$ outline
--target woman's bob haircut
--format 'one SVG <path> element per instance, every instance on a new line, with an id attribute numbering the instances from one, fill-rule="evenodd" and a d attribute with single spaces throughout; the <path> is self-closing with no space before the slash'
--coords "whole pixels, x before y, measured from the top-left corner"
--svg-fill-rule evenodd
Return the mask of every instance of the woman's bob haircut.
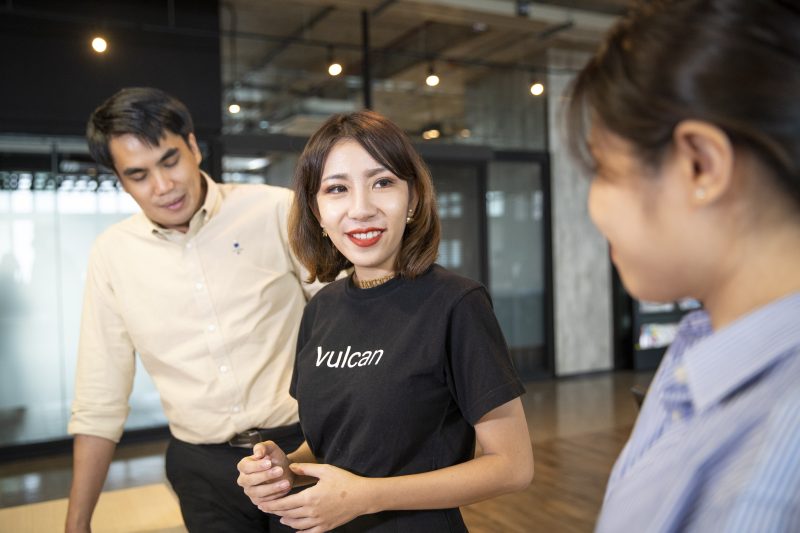
<path id="1" fill-rule="evenodd" d="M 299 159 L 294 176 L 295 199 L 289 216 L 289 239 L 292 250 L 309 272 L 309 282 L 318 279 L 323 282 L 333 281 L 342 270 L 353 265 L 339 252 L 328 238 L 323 236 L 319 220 L 317 197 L 327 156 L 336 144 L 345 140 L 355 141 L 368 152 L 373 159 L 399 178 L 407 182 L 412 193 L 412 204 L 416 201 L 412 220 L 406 227 L 395 267 L 398 276 L 410 279 L 421 275 L 432 265 L 437 256 L 440 237 L 440 226 L 430 172 L 404 132 L 388 119 L 372 111 L 365 110 L 332 116 L 312 135 Z"/>

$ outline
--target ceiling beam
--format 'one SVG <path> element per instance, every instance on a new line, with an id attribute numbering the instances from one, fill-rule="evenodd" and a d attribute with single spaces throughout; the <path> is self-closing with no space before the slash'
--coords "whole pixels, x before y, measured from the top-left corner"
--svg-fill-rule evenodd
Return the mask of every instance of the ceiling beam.
<path id="1" fill-rule="evenodd" d="M 266 56 L 259 62 L 258 66 L 250 70 L 260 70 L 266 68 L 276 57 L 320 22 L 337 8 L 329 5 L 324 7 L 303 24 L 290 33 L 276 46 L 267 52 Z"/>
<path id="2" fill-rule="evenodd" d="M 504 18 L 506 24 L 513 24 L 513 21 L 523 21 L 528 20 L 543 23 L 550 25 L 572 21 L 576 27 L 603 33 L 609 29 L 618 18 L 614 16 L 595 12 L 537 3 L 530 8 L 527 17 L 516 16 L 515 3 L 505 0 L 399 0 L 398 6 L 406 6 L 417 10 L 436 11 L 453 16 L 467 17 L 467 20 L 473 20 L 476 15 L 491 16 L 494 21 L 501 23 Z"/>

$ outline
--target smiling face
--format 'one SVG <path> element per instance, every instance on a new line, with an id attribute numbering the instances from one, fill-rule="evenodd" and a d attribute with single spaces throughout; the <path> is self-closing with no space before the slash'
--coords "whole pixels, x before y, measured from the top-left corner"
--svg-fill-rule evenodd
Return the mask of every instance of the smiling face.
<path id="1" fill-rule="evenodd" d="M 203 203 L 205 194 L 205 185 L 198 166 L 202 158 L 193 133 L 189 134 L 188 142 L 178 135 L 167 131 L 157 146 L 150 146 L 132 133 L 113 137 L 109 143 L 109 150 L 113 159 L 115 170 L 125 191 L 131 195 L 148 218 L 154 223 L 165 228 L 186 232 L 189 226 L 189 221 Z"/>
<path id="2" fill-rule="evenodd" d="M 326 158 L 316 199 L 320 223 L 327 233 L 334 245 L 354 266 L 358 280 L 368 280 L 378 278 L 395 272 L 396 259 L 400 251 L 408 213 L 413 204 L 408 182 L 396 176 L 376 161 L 357 141 L 343 140 L 334 145 Z"/>

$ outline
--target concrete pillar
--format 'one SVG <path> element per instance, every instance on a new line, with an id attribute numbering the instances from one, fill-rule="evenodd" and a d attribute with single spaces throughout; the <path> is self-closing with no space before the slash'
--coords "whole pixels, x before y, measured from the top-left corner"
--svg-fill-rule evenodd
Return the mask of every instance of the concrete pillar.
<path id="1" fill-rule="evenodd" d="M 611 274 L 606 242 L 592 224 L 588 216 L 587 198 L 590 181 L 584 170 L 571 159 L 564 134 L 563 117 L 564 94 L 575 74 L 588 58 L 587 54 L 551 49 L 548 53 L 548 64 L 551 69 L 546 88 L 548 92 L 549 144 L 551 156 L 551 172 L 554 285 L 555 371 L 558 376 L 613 369 L 612 333 Z"/>

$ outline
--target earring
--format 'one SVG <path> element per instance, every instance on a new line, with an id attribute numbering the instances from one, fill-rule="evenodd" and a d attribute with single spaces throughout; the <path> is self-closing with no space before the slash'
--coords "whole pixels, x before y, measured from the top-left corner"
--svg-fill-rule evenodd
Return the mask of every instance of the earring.
<path id="1" fill-rule="evenodd" d="M 697 200 L 701 200 L 705 199 L 706 195 L 706 192 L 704 188 L 700 187 L 701 188 L 696 189 L 694 193 L 694 195 Z"/>
<path id="2" fill-rule="evenodd" d="M 324 238 L 328 237 L 328 235 L 324 227 L 322 227 L 322 237 Z"/>
<path id="3" fill-rule="evenodd" d="M 409 209 L 408 214 L 406 219 L 406 223 L 409 224 L 414 220 L 413 215 L 413 209 Z"/>

